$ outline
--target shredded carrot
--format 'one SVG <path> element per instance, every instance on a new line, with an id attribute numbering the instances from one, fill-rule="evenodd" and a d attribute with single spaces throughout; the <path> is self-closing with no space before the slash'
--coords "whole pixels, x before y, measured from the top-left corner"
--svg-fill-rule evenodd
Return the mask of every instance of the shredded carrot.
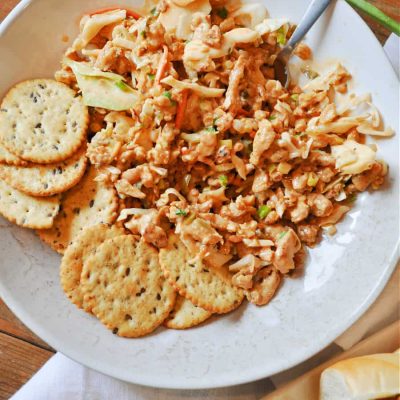
<path id="1" fill-rule="evenodd" d="M 167 46 L 165 44 L 163 47 L 163 54 L 161 58 L 160 63 L 158 67 L 155 79 L 156 83 L 160 83 L 160 82 L 164 75 L 168 64 L 168 59 L 169 51 Z"/>
<path id="2" fill-rule="evenodd" d="M 241 108 L 241 109 L 238 110 L 236 114 L 238 116 L 243 116 L 248 117 L 252 115 L 251 112 L 245 110 Z"/>
<path id="3" fill-rule="evenodd" d="M 182 91 L 182 99 L 178 106 L 175 123 L 175 127 L 178 129 L 181 129 L 183 122 L 187 105 L 189 91 L 190 90 L 186 89 Z"/>
<path id="4" fill-rule="evenodd" d="M 134 11 L 129 9 L 117 7 L 111 7 L 109 8 L 103 8 L 95 11 L 89 14 L 91 16 L 108 12 L 116 10 L 126 10 L 127 16 L 127 17 L 131 17 L 135 19 L 137 19 L 141 18 L 141 15 L 140 15 Z"/>

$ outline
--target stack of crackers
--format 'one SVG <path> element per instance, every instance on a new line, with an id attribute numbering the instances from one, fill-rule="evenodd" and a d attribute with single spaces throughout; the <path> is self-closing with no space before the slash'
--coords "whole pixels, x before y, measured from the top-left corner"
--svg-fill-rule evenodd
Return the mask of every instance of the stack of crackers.
<path id="1" fill-rule="evenodd" d="M 114 187 L 97 178 L 99 173 L 94 166 L 88 165 L 86 154 L 89 113 L 81 97 L 72 89 L 62 83 L 48 79 L 24 81 L 12 88 L 2 101 L 0 111 L 0 213 L 10 221 L 26 228 L 36 229 L 40 238 L 63 256 L 60 273 L 62 286 L 69 299 L 77 306 L 94 315 L 114 333 L 124 337 L 140 337 L 153 331 L 160 325 L 175 329 L 185 329 L 199 324 L 216 314 L 226 313 L 240 306 L 244 296 L 243 291 L 231 285 L 231 277 L 227 271 L 211 271 L 199 258 L 194 261 L 178 237 L 172 234 L 167 247 L 160 251 L 134 235 L 127 234 L 123 226 L 116 223 L 119 205 L 118 197 Z"/>

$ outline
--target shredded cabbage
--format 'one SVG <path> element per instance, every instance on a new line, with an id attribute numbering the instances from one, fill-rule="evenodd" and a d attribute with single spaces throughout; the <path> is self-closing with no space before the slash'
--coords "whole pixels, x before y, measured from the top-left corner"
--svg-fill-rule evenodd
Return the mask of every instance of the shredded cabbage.
<path id="1" fill-rule="evenodd" d="M 342 145 L 332 146 L 332 154 L 336 160 L 336 168 L 340 170 L 343 174 L 358 174 L 364 171 L 369 169 L 375 160 L 376 152 L 366 145 L 360 144 L 352 140 L 346 140 Z"/>
<path id="2" fill-rule="evenodd" d="M 257 25 L 261 23 L 268 17 L 268 13 L 264 5 L 259 3 L 248 3 L 250 4 L 245 4 L 229 15 L 234 18 L 236 23 L 243 26 L 254 29 Z"/>
<path id="3" fill-rule="evenodd" d="M 253 270 L 256 271 L 261 265 L 261 260 L 253 255 L 254 254 L 248 254 L 240 259 L 240 260 L 229 266 L 229 271 L 232 272 L 236 273 L 245 268 L 249 268 L 249 270 Z"/>
<path id="4" fill-rule="evenodd" d="M 281 19 L 273 19 L 267 18 L 262 21 L 262 22 L 255 26 L 255 31 L 256 31 L 262 36 L 268 33 L 274 32 L 285 26 L 288 26 L 288 20 L 283 18 Z"/>
<path id="5" fill-rule="evenodd" d="M 153 212 L 155 210 L 149 209 L 129 208 L 130 209 L 126 209 L 122 210 L 117 220 L 118 221 L 124 221 L 130 217 L 131 216 L 140 216 L 149 214 Z"/>
<path id="6" fill-rule="evenodd" d="M 164 27 L 167 32 L 174 33 L 178 39 L 186 40 L 191 38 L 192 34 L 191 23 L 192 23 L 193 15 L 197 13 L 206 16 L 211 12 L 211 6 L 209 0 L 198 0 L 194 1 L 169 1 L 165 11 L 160 14 L 159 21 Z"/>
<path id="7" fill-rule="evenodd" d="M 212 98 L 217 97 L 221 97 L 224 93 L 226 89 L 209 88 L 192 82 L 180 81 L 176 79 L 171 76 L 167 76 L 169 77 L 164 78 L 161 82 L 179 90 L 188 89 L 203 97 L 210 97 Z"/>
<path id="8" fill-rule="evenodd" d="M 99 33 L 101 29 L 108 25 L 114 24 L 123 21 L 126 17 L 126 10 L 113 10 L 113 11 L 97 14 L 90 16 L 86 16 L 82 21 L 81 32 L 73 44 L 73 49 L 77 51 L 81 50 Z"/>

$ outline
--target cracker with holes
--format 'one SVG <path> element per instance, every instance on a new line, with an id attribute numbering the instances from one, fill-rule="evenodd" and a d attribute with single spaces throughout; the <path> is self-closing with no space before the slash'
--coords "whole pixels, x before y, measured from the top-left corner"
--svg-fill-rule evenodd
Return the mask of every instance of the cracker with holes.
<path id="1" fill-rule="evenodd" d="M 85 302 L 90 305 L 93 313 L 101 322 L 115 333 L 123 337 L 139 337 L 154 331 L 165 319 L 173 308 L 175 303 L 176 293 L 172 287 L 164 278 L 158 259 L 158 253 L 156 249 L 143 241 L 138 241 L 133 235 L 124 235 L 107 241 L 96 249 L 95 253 L 85 261 L 82 272 L 81 284 Z"/>
<path id="2" fill-rule="evenodd" d="M 53 164 L 30 164 L 24 167 L 20 166 L 0 165 L 0 177 L 11 186 L 21 191 L 33 196 L 49 196 L 64 192 L 77 184 L 81 179 L 85 172 L 87 163 L 87 159 L 85 154 L 87 146 L 83 146 L 74 156 L 64 161 Z"/>
<path id="3" fill-rule="evenodd" d="M 164 323 L 164 327 L 165 326 L 170 329 L 179 329 L 177 330 L 187 329 L 198 325 L 205 321 L 211 317 L 212 313 L 199 307 L 194 305 L 192 302 L 181 296 L 178 296 L 175 304 L 174 308 Z"/>
<path id="4" fill-rule="evenodd" d="M 165 275 L 168 280 L 181 295 L 189 300 L 194 304 L 212 313 L 216 313 L 220 314 L 229 312 L 238 307 L 242 302 L 244 295 L 242 290 L 231 285 L 231 275 L 225 268 L 212 268 L 194 254 L 189 253 L 186 247 L 176 235 L 170 235 L 168 242 L 168 246 L 160 250 L 160 262 Z"/>
<path id="5" fill-rule="evenodd" d="M 10 152 L 0 143 L 0 164 L 4 164 L 18 166 L 24 166 L 28 164 L 28 162 L 24 160 L 21 159 L 12 153 Z"/>
<path id="6" fill-rule="evenodd" d="M 42 229 L 51 227 L 60 208 L 60 200 L 58 196 L 55 196 L 47 198 L 36 198 L 25 194 L 13 188 L 1 179 L 0 181 L 0 213 L 11 222 L 23 227 L 37 229 Z"/>
<path id="7" fill-rule="evenodd" d="M 89 119 L 88 111 L 81 97 L 76 95 L 76 92 L 64 84 L 50 79 L 36 79 L 19 83 L 9 91 L 3 100 L 0 107 L 0 141 L 10 152 L 27 161 L 38 163 L 52 163 L 65 160 L 74 154 L 81 146 L 85 140 Z"/>
<path id="8" fill-rule="evenodd" d="M 83 229 L 81 233 L 75 238 L 70 246 L 66 250 L 61 262 L 60 273 L 61 284 L 66 295 L 72 302 L 80 308 L 85 308 L 87 312 L 91 312 L 89 308 L 84 307 L 83 300 L 83 294 L 80 285 L 80 281 L 82 269 L 85 262 L 104 241 L 125 234 L 124 229 L 116 226 L 111 226 L 104 224 L 100 224 Z"/>
<path id="9" fill-rule="evenodd" d="M 118 198 L 114 187 L 106 185 L 105 183 L 96 181 L 98 173 L 92 165 L 77 186 L 66 192 L 63 197 L 60 213 L 55 220 L 51 229 L 38 231 L 39 237 L 59 253 L 63 253 L 75 237 L 85 228 L 102 223 L 111 224 L 116 220 L 118 208 Z"/>

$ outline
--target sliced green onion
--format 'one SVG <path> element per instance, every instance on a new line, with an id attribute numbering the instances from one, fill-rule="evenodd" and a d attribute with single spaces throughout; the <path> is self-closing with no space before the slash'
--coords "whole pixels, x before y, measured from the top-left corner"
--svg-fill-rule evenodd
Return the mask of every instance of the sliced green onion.
<path id="1" fill-rule="evenodd" d="M 228 177 L 225 175 L 220 175 L 218 179 L 221 184 L 221 186 L 226 187 L 228 184 Z"/>
<path id="2" fill-rule="evenodd" d="M 115 82 L 115 85 L 122 90 L 127 91 L 125 90 L 129 90 L 131 89 L 129 85 L 128 85 L 124 82 L 122 81 L 118 81 L 120 82 Z"/>
<path id="3" fill-rule="evenodd" d="M 299 98 L 299 94 L 293 94 L 290 96 L 293 101 L 298 102 Z"/>
<path id="4" fill-rule="evenodd" d="M 188 212 L 187 214 L 187 211 L 180 209 L 179 209 L 174 213 L 178 216 L 187 216 Z"/>
<path id="5" fill-rule="evenodd" d="M 163 93 L 163 96 L 169 99 L 170 100 L 172 100 L 172 95 L 170 91 L 167 91 Z"/>
<path id="6" fill-rule="evenodd" d="M 347 0 L 348 3 L 364 12 L 371 17 L 387 28 L 391 31 L 400 36 L 400 23 L 391 18 L 373 5 L 364 0 Z"/>
<path id="7" fill-rule="evenodd" d="M 272 211 L 270 207 L 266 205 L 263 205 L 258 208 L 257 213 L 260 219 L 265 219 L 271 211 Z"/>
<path id="8" fill-rule="evenodd" d="M 169 91 L 167 91 L 163 93 L 163 96 L 169 99 L 172 105 L 175 106 L 177 105 L 177 102 L 172 99 L 172 93 Z"/>
<path id="9" fill-rule="evenodd" d="M 149 12 L 154 16 L 158 16 L 159 14 L 159 12 L 158 12 L 156 7 L 155 7 Z"/>
<path id="10" fill-rule="evenodd" d="M 286 30 L 284 26 L 282 26 L 277 32 L 277 40 L 278 44 L 283 45 L 287 44 L 286 43 Z"/>
<path id="11" fill-rule="evenodd" d="M 155 74 L 148 73 L 147 75 L 150 80 L 153 81 L 155 78 Z"/>
<path id="12" fill-rule="evenodd" d="M 226 19 L 228 15 L 228 10 L 224 7 L 217 9 L 217 15 L 223 19 Z"/>
<path id="13" fill-rule="evenodd" d="M 307 181 L 307 185 L 311 187 L 315 187 L 317 184 L 319 180 L 319 178 L 314 172 L 310 172 L 312 173 L 309 173 Z"/>
<path id="14" fill-rule="evenodd" d="M 217 133 L 217 131 L 215 127 L 214 126 L 210 126 L 210 127 L 205 128 L 205 131 L 211 133 Z"/>
<path id="15" fill-rule="evenodd" d="M 268 118 L 269 121 L 272 121 L 276 119 L 278 117 L 275 115 L 270 115 Z"/>
<path id="16" fill-rule="evenodd" d="M 278 237 L 278 240 L 280 240 L 289 232 L 287 231 L 283 231 L 285 232 L 281 232 Z"/>

